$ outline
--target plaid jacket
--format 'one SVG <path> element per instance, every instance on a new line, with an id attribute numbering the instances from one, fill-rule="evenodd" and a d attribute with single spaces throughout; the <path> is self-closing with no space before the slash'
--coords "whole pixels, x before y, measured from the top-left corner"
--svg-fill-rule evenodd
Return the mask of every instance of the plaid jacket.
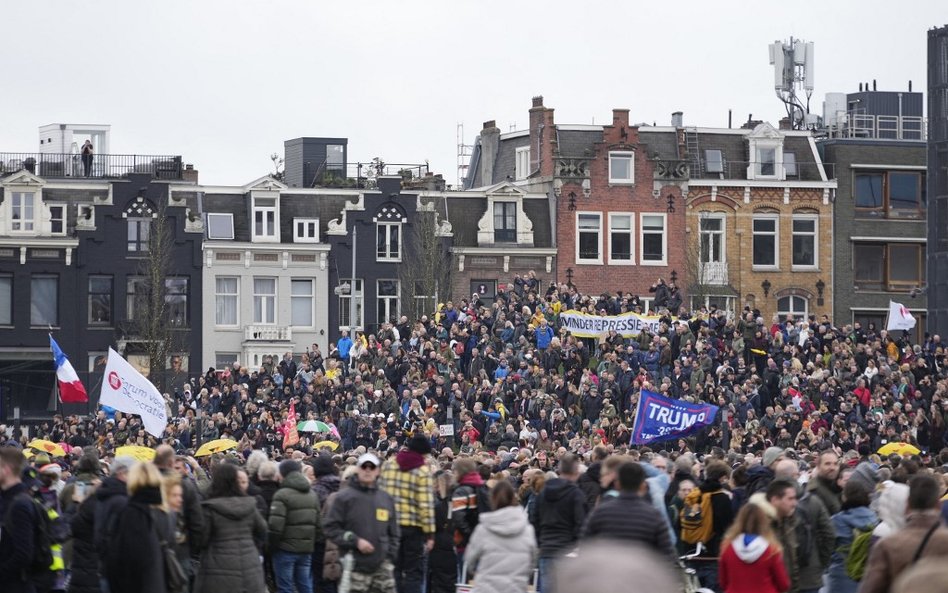
<path id="1" fill-rule="evenodd" d="M 383 465 L 379 483 L 380 487 L 392 496 L 395 502 L 399 525 L 405 527 L 418 527 L 427 535 L 434 535 L 435 531 L 434 502 L 433 484 L 431 470 L 427 464 L 409 471 L 402 471 L 396 460 L 391 459 Z"/>

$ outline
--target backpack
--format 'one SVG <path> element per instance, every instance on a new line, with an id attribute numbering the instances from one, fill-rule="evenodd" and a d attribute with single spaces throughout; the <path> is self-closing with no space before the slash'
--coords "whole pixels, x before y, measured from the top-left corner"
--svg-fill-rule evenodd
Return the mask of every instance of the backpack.
<path id="1" fill-rule="evenodd" d="M 872 542 L 872 538 L 873 532 L 877 524 L 871 524 L 861 527 L 853 528 L 853 540 L 849 545 L 840 547 L 839 552 L 844 558 L 844 564 L 847 576 L 851 579 L 857 582 L 861 580 L 864 574 Z"/>
<path id="2" fill-rule="evenodd" d="M 713 523 L 712 496 L 724 491 L 720 489 L 712 492 L 702 492 L 697 487 L 688 494 L 680 512 L 681 540 L 689 544 L 706 543 L 713 537 Z"/>
<path id="3" fill-rule="evenodd" d="M 62 555 L 61 542 L 65 541 L 65 537 L 58 543 L 55 538 L 57 520 L 62 532 L 61 526 L 65 523 L 59 515 L 29 493 L 24 492 L 18 496 L 29 500 L 34 512 L 33 517 L 35 521 L 33 529 L 34 535 L 33 554 L 28 567 L 24 576 L 35 582 L 47 582 L 51 577 L 53 572 L 63 570 L 64 566 Z M 8 524 L 13 506 L 11 503 L 3 520 L 4 525 Z M 53 552 L 58 550 L 58 554 Z"/>

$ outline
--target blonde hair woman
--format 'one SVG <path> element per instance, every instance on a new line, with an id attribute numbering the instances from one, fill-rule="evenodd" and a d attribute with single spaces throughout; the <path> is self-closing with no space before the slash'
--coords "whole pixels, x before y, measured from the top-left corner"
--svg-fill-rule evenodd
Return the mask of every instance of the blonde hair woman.
<path id="1" fill-rule="evenodd" d="M 164 558 L 160 542 L 174 542 L 168 532 L 168 519 L 162 508 L 162 475 L 153 463 L 139 462 L 129 470 L 127 485 L 129 497 L 128 505 L 119 513 L 114 533 L 109 539 L 105 562 L 105 574 L 111 593 L 169 593 L 165 579 Z"/>
<path id="2" fill-rule="evenodd" d="M 759 502 L 750 502 L 741 509 L 733 523 L 723 537 L 719 562 L 719 583 L 724 593 L 783 593 L 789 590 L 790 582 L 784 566 L 782 546 L 774 534 L 771 523 L 777 511 L 764 500 Z"/>

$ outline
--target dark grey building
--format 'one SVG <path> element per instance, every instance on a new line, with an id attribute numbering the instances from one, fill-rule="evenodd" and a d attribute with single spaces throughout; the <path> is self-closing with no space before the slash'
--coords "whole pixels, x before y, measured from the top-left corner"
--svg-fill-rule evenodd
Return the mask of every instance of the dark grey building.
<path id="1" fill-rule="evenodd" d="M 948 26 L 930 30 L 928 34 L 928 121 L 929 125 L 928 162 L 928 283 L 929 332 L 943 336 L 948 332 Z"/>
<path id="2" fill-rule="evenodd" d="M 925 203 L 926 149 L 924 140 L 891 140 L 879 138 L 830 138 L 819 142 L 827 167 L 835 170 L 838 186 L 834 207 L 834 322 L 841 326 L 859 321 L 865 330 L 871 322 L 877 329 L 884 329 L 890 300 L 904 304 L 919 319 L 913 339 L 922 338 L 924 334 L 927 299 L 923 288 L 926 282 L 925 256 L 926 250 L 927 216 Z"/>
<path id="3" fill-rule="evenodd" d="M 190 353 L 201 351 L 201 247 L 203 227 L 194 201 L 170 199 L 170 187 L 190 184 L 198 172 L 181 170 L 180 157 L 137 157 L 135 166 L 124 168 L 110 155 L 97 155 L 102 166 L 94 169 L 90 178 L 74 178 L 67 169 L 48 166 L 46 160 L 67 155 L 35 155 L 34 166 L 22 155 L 2 155 L 5 174 L 0 174 L 0 411 L 0 419 L 9 420 L 17 409 L 22 419 L 46 417 L 57 408 L 54 396 L 55 374 L 47 336 L 51 332 L 71 361 L 90 396 L 90 404 L 71 404 L 58 408 L 67 413 L 86 413 L 96 408 L 104 358 L 111 346 L 161 386 L 171 388 L 187 376 Z M 162 274 L 163 327 L 169 328 L 167 357 L 159 369 L 151 369 L 142 327 L 143 311 L 152 287 L 146 279 L 152 237 L 161 220 L 168 230 L 167 264 Z"/>
<path id="4" fill-rule="evenodd" d="M 302 137 L 285 141 L 284 172 L 284 180 L 289 187 L 309 188 L 326 185 L 328 181 L 334 178 L 344 178 L 346 174 L 348 156 L 347 151 L 348 138 Z"/>

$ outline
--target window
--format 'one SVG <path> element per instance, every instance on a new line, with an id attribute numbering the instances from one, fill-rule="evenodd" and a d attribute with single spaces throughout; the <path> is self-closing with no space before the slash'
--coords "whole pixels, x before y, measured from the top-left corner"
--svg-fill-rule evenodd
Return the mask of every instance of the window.
<path id="1" fill-rule="evenodd" d="M 147 253 L 149 250 L 152 218 L 128 218 L 127 223 L 128 232 L 127 243 L 129 253 Z"/>
<path id="2" fill-rule="evenodd" d="M 31 326 L 58 326 L 58 277 L 52 276 L 34 276 L 31 280 Z"/>
<path id="3" fill-rule="evenodd" d="M 382 261 L 400 261 L 400 223 L 377 223 L 377 260 Z"/>
<path id="4" fill-rule="evenodd" d="M 632 214 L 609 213 L 609 220 L 610 233 L 609 238 L 609 248 L 610 252 L 609 259 L 610 263 L 617 264 L 634 264 L 633 245 L 633 233 Z"/>
<path id="5" fill-rule="evenodd" d="M 723 154 L 721 150 L 713 149 L 705 149 L 705 164 L 707 173 L 724 173 L 724 167 Z"/>
<path id="6" fill-rule="evenodd" d="M 818 224 L 816 215 L 794 215 L 792 222 L 792 259 L 791 263 L 793 267 L 803 267 L 814 268 L 818 266 L 817 255 L 817 228 Z"/>
<path id="7" fill-rule="evenodd" d="M 215 352 L 215 369 L 223 370 L 232 368 L 233 364 L 239 360 L 239 353 L 235 352 Z"/>
<path id="8" fill-rule="evenodd" d="M 142 277 L 127 277 L 126 302 L 126 319 L 130 321 L 143 320 L 148 308 L 148 302 L 149 292 L 146 279 Z"/>
<path id="9" fill-rule="evenodd" d="M 276 198 L 255 198 L 253 210 L 253 238 L 260 240 L 276 240 L 277 236 L 276 225 L 276 210 L 277 212 Z"/>
<path id="10" fill-rule="evenodd" d="M 272 325 L 276 323 L 276 278 L 263 278 L 255 277 L 253 280 L 253 293 L 254 315 L 253 322 L 256 324 L 263 324 Z"/>
<path id="11" fill-rule="evenodd" d="M 906 288 L 917 287 L 923 284 L 925 280 L 926 250 L 922 245 L 907 243 L 893 243 L 888 245 L 888 256 L 887 269 L 888 275 L 887 284 L 890 289 L 897 288 Z"/>
<path id="12" fill-rule="evenodd" d="M 803 297 L 791 295 L 778 299 L 778 315 L 782 323 L 789 319 L 795 320 L 806 318 L 807 314 L 807 299 Z"/>
<path id="13" fill-rule="evenodd" d="M 165 291 L 164 298 L 167 321 L 170 326 L 178 328 L 188 326 L 189 318 L 188 302 L 189 294 L 189 279 L 186 277 L 172 277 L 165 279 L 164 284 Z"/>
<path id="14" fill-rule="evenodd" d="M 598 213 L 577 213 L 577 263 L 602 263 L 601 240 L 601 235 L 602 215 Z"/>
<path id="15" fill-rule="evenodd" d="M 753 220 L 753 267 L 777 268 L 779 247 L 778 238 L 778 215 L 767 215 L 765 216 L 755 216 Z"/>
<path id="16" fill-rule="evenodd" d="M 796 159 L 796 154 L 793 152 L 784 152 L 783 155 L 784 169 L 787 177 L 797 177 L 799 174 Z"/>
<path id="17" fill-rule="evenodd" d="M 763 176 L 776 176 L 776 148 L 758 148 L 757 152 L 758 162 L 758 175 Z"/>
<path id="18" fill-rule="evenodd" d="M 216 308 L 215 325 L 222 326 L 234 327 L 238 326 L 239 282 L 238 277 L 215 277 L 215 300 Z"/>
<path id="19" fill-rule="evenodd" d="M 642 259 L 641 263 L 645 265 L 666 265 L 666 234 L 665 230 L 666 216 L 663 214 L 641 214 L 641 237 L 640 241 L 641 247 Z"/>
<path id="20" fill-rule="evenodd" d="M 515 180 L 519 180 L 526 179 L 530 173 L 530 146 L 517 148 L 515 152 Z"/>
<path id="21" fill-rule="evenodd" d="M 341 171 L 344 169 L 345 159 L 344 146 L 332 144 L 326 146 L 326 170 Z"/>
<path id="22" fill-rule="evenodd" d="M 340 294 L 339 303 L 339 311 L 340 327 L 348 329 L 363 327 L 364 318 L 363 313 L 364 294 L 363 289 L 363 279 L 357 279 L 353 281 L 350 279 L 341 279 L 341 284 L 344 285 L 348 284 L 352 294 Z M 351 315 L 351 306 L 353 297 L 354 297 L 355 315 L 354 323 L 350 323 Z"/>
<path id="23" fill-rule="evenodd" d="M 230 240 L 234 239 L 234 235 L 233 214 L 227 213 L 207 213 L 207 238 L 213 240 Z"/>
<path id="24" fill-rule="evenodd" d="M 919 172 L 891 171 L 887 172 L 855 173 L 853 183 L 853 194 L 857 215 L 894 218 L 923 218 L 927 207 L 925 175 Z"/>
<path id="25" fill-rule="evenodd" d="M 700 242 L 700 259 L 701 263 L 723 263 L 725 259 L 724 251 L 725 247 L 724 232 L 724 228 L 725 222 L 722 216 L 715 215 L 702 217 L 699 222 Z"/>
<path id="26" fill-rule="evenodd" d="M 0 325 L 12 325 L 12 276 L 8 275 L 0 276 Z"/>
<path id="27" fill-rule="evenodd" d="M 309 218 L 296 218 L 294 221 L 294 242 L 307 243 L 319 243 L 318 229 L 319 225 L 319 219 Z"/>
<path id="28" fill-rule="evenodd" d="M 89 276 L 88 281 L 89 313 L 88 321 L 90 325 L 110 325 L 112 321 L 112 300 L 113 280 L 111 276 Z"/>
<path id="29" fill-rule="evenodd" d="M 630 152 L 609 152 L 609 183 L 624 183 L 626 184 L 634 183 L 634 153 Z"/>
<path id="30" fill-rule="evenodd" d="M 49 205 L 50 217 L 50 234 L 55 235 L 65 235 L 65 205 L 59 204 Z"/>
<path id="31" fill-rule="evenodd" d="M 34 231 L 35 215 L 34 204 L 35 194 L 31 192 L 13 192 L 11 201 L 12 211 L 12 231 L 25 232 Z"/>
<path id="32" fill-rule="evenodd" d="M 314 323 L 314 279 L 291 279 L 291 325 L 301 327 L 313 327 Z"/>
<path id="33" fill-rule="evenodd" d="M 517 205 L 513 202 L 494 202 L 493 206 L 494 226 L 494 239 L 495 243 L 517 243 Z"/>
<path id="34" fill-rule="evenodd" d="M 878 287 L 885 283 L 886 261 L 886 246 L 879 244 L 853 244 L 853 258 L 854 280 L 857 284 L 856 288 L 876 285 Z"/>
<path id="35" fill-rule="evenodd" d="M 399 310 L 400 284 L 398 280 L 377 280 L 377 323 L 381 324 L 387 321 L 393 322 L 398 320 L 399 314 Z"/>

